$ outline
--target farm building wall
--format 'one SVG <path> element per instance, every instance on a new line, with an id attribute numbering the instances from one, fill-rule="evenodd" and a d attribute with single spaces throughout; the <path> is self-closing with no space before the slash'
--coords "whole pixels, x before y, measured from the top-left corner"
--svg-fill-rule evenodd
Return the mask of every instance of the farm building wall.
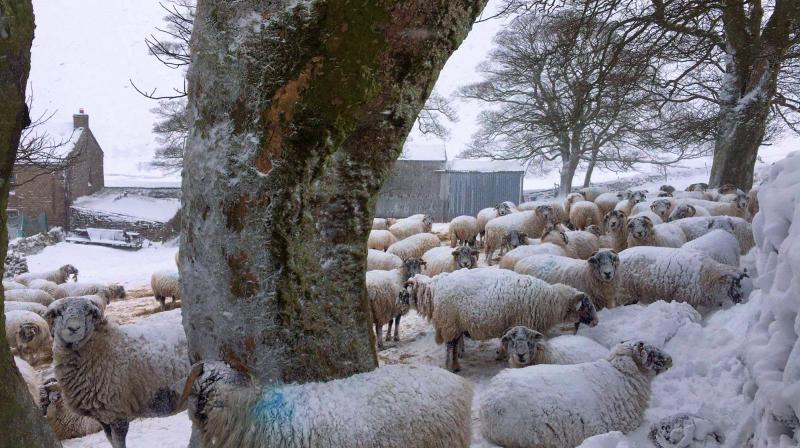
<path id="1" fill-rule="evenodd" d="M 523 173 L 519 172 L 461 172 L 447 171 L 449 189 L 447 194 L 449 205 L 446 220 L 462 215 L 476 216 L 481 209 L 490 207 L 500 202 L 509 201 L 519 204 L 521 202 Z"/>

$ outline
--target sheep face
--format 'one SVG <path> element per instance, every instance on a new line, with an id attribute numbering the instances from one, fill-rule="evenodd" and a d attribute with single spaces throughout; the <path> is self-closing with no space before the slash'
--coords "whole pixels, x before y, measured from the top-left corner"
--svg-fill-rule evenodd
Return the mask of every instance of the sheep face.
<path id="1" fill-rule="evenodd" d="M 689 204 L 680 204 L 676 209 L 673 216 L 673 220 L 681 219 L 685 218 L 694 217 L 696 214 L 696 209 L 693 205 Z"/>
<path id="2" fill-rule="evenodd" d="M 497 212 L 498 216 L 503 216 L 507 215 L 511 213 L 511 209 L 509 205 L 506 203 L 499 203 L 494 206 L 494 207 Z"/>
<path id="3" fill-rule="evenodd" d="M 571 193 L 566 197 L 565 202 L 567 204 L 571 205 L 577 202 L 583 201 L 586 199 L 585 198 L 582 194 L 578 193 Z"/>
<path id="4" fill-rule="evenodd" d="M 660 217 L 666 222 L 670 213 L 672 210 L 672 202 L 667 199 L 660 199 L 653 201 L 650 206 L 651 211 L 658 215 Z"/>
<path id="5" fill-rule="evenodd" d="M 669 369 L 672 365 L 672 359 L 670 355 L 655 346 L 640 341 L 624 343 L 625 347 L 625 351 L 629 354 L 641 372 L 653 376 L 661 373 Z"/>
<path id="6" fill-rule="evenodd" d="M 104 323 L 103 312 L 88 299 L 84 298 L 75 298 L 58 303 L 54 303 L 54 306 L 49 307 L 45 317 L 51 325 L 55 338 L 67 347 L 73 350 L 78 350 L 92 337 L 95 328 Z"/>
<path id="7" fill-rule="evenodd" d="M 727 295 L 733 303 L 741 303 L 745 297 L 744 288 L 742 284 L 743 279 L 750 277 L 745 271 L 736 275 L 730 274 L 726 274 L 722 276 L 721 280 L 723 283 L 728 285 Z"/>
<path id="8" fill-rule="evenodd" d="M 565 320 L 566 321 L 571 321 L 575 320 L 575 329 L 576 333 L 581 323 L 590 327 L 595 327 L 599 322 L 596 309 L 591 299 L 586 294 L 580 293 L 574 297 L 574 304 Z"/>
<path id="9" fill-rule="evenodd" d="M 724 217 L 720 217 L 711 220 L 708 225 L 708 228 L 712 230 L 717 229 L 725 230 L 730 233 L 734 233 L 734 226 L 733 222 L 728 218 Z"/>
<path id="10" fill-rule="evenodd" d="M 539 216 L 543 222 L 548 223 L 554 222 L 555 213 L 552 205 L 540 205 L 535 208 L 535 214 Z"/>
<path id="11" fill-rule="evenodd" d="M 515 326 L 507 331 L 501 339 L 501 343 L 508 356 L 509 365 L 512 369 L 531 365 L 534 361 L 537 349 L 539 349 L 538 345 L 543 339 L 543 334 L 524 326 Z"/>
<path id="12" fill-rule="evenodd" d="M 541 238 L 541 243 L 549 242 L 563 247 L 569 243 L 569 240 L 565 232 L 559 230 L 557 229 L 551 228 L 545 231 Z"/>
<path id="13" fill-rule="evenodd" d="M 404 270 L 404 274 L 406 278 L 414 277 L 414 275 L 422 273 L 422 267 L 426 266 L 426 262 L 420 258 L 410 258 L 403 262 Z"/>
<path id="14" fill-rule="evenodd" d="M 612 210 L 605 215 L 603 222 L 604 226 L 608 231 L 612 232 L 616 232 L 620 230 L 625 224 L 626 220 L 626 216 L 624 212 L 620 210 Z"/>
<path id="15" fill-rule="evenodd" d="M 78 275 L 79 271 L 73 265 L 67 264 L 58 269 L 65 273 L 66 277 L 69 278 L 69 276 L 73 276 L 73 281 L 77 282 L 78 278 Z"/>
<path id="16" fill-rule="evenodd" d="M 602 236 L 602 232 L 599 226 L 593 224 L 588 226 L 584 229 L 584 230 L 593 234 L 598 237 Z"/>
<path id="17" fill-rule="evenodd" d="M 523 245 L 527 245 L 527 236 L 524 232 L 520 232 L 517 230 L 512 230 L 503 237 L 503 246 L 513 249 Z"/>
<path id="18" fill-rule="evenodd" d="M 602 250 L 597 252 L 596 252 L 587 260 L 591 267 L 592 273 L 594 277 L 602 282 L 610 282 L 614 279 L 619 263 L 619 257 L 615 251 L 611 250 Z"/>
<path id="19" fill-rule="evenodd" d="M 676 191 L 675 187 L 674 187 L 670 185 L 662 185 L 659 190 L 660 191 L 667 193 L 668 193 L 671 195 Z"/>
<path id="20" fill-rule="evenodd" d="M 719 193 L 722 194 L 731 194 L 736 193 L 740 191 L 736 186 L 730 183 L 726 183 L 719 187 Z"/>
<path id="21" fill-rule="evenodd" d="M 453 251 L 452 254 L 455 263 L 456 269 L 460 269 L 464 268 L 471 269 L 476 268 L 478 259 L 479 251 L 475 249 L 465 246 L 461 246 Z"/>
<path id="22" fill-rule="evenodd" d="M 427 227 L 432 225 L 434 221 L 432 217 L 429 215 L 425 215 L 422 220 L 422 223 Z"/>
<path id="23" fill-rule="evenodd" d="M 747 208 L 748 202 L 747 197 L 744 193 L 741 192 L 737 193 L 736 198 L 733 202 L 735 205 L 737 209 L 742 210 Z"/>
<path id="24" fill-rule="evenodd" d="M 635 204 L 643 201 L 646 200 L 646 193 L 648 193 L 644 190 L 639 190 L 639 191 L 632 192 L 630 197 L 631 201 Z"/>
<path id="25" fill-rule="evenodd" d="M 708 188 L 708 184 L 706 183 L 697 183 L 689 185 L 686 189 L 686 191 L 695 191 L 704 192 L 709 189 Z"/>
<path id="26" fill-rule="evenodd" d="M 108 286 L 108 287 L 111 293 L 110 299 L 121 299 L 125 298 L 126 294 L 125 288 L 122 285 L 112 284 Z"/>
<path id="27" fill-rule="evenodd" d="M 647 238 L 653 234 L 654 230 L 654 226 L 652 220 L 646 216 L 640 216 L 629 220 L 628 224 L 628 232 L 636 239 L 643 239 Z"/>
<path id="28" fill-rule="evenodd" d="M 16 336 L 21 357 L 32 366 L 37 367 L 42 364 L 52 361 L 52 344 L 51 336 L 47 334 L 42 335 L 42 330 L 38 325 L 31 323 L 25 323 L 20 326 Z M 35 343 L 37 339 L 47 342 L 45 343 Z M 35 342 L 34 346 L 28 347 L 31 343 Z"/>
<path id="29" fill-rule="evenodd" d="M 658 197 L 663 198 L 673 197 L 672 193 L 661 191 L 660 190 L 657 194 Z"/>

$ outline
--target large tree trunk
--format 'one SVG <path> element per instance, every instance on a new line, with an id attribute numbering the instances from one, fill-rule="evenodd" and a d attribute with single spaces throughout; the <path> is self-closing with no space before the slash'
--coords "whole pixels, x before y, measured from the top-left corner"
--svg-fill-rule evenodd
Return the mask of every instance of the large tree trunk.
<path id="1" fill-rule="evenodd" d="M 560 174 L 559 196 L 564 197 L 571 194 L 572 184 L 577 166 L 577 161 L 570 158 L 562 158 L 562 166 Z"/>
<path id="2" fill-rule="evenodd" d="M 445 61 L 465 36 L 486 0 L 316 1 L 286 9 L 285 2 L 264 1 L 236 2 L 199 0 L 192 40 L 192 64 L 189 74 L 189 109 L 194 124 L 187 143 L 183 183 L 182 263 L 183 315 L 191 360 L 223 360 L 262 383 L 327 380 L 373 369 L 377 364 L 365 290 L 366 243 L 377 195 Z"/>
<path id="3" fill-rule="evenodd" d="M 22 131 L 30 122 L 25 100 L 25 92 L 30 66 L 30 51 L 34 33 L 34 22 L 33 9 L 30 0 L 0 0 L 0 259 L 5 259 L 8 241 L 6 209 L 13 166 Z M 0 447 L 51 447 L 60 445 L 29 393 L 26 386 L 13 361 L 5 336 L 5 316 L 0 314 L 0 429 Z M 0 290 L 0 306 L 4 300 Z"/>
<path id="4" fill-rule="evenodd" d="M 591 152 L 591 157 L 588 163 L 587 170 L 584 178 L 583 187 L 586 188 L 590 186 L 594 168 L 595 168 L 599 151 L 599 149 L 596 149 Z"/>

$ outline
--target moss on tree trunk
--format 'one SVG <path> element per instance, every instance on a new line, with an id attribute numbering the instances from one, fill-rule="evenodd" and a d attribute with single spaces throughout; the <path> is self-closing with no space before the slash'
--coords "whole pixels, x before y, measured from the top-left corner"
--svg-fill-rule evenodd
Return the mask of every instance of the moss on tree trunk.
<path id="1" fill-rule="evenodd" d="M 25 100 L 25 90 L 30 68 L 30 52 L 34 31 L 33 7 L 30 0 L 0 0 L 0 259 L 5 259 L 8 244 L 6 207 L 8 201 L 9 185 L 21 132 L 30 122 Z M 13 361 L 5 336 L 5 316 L 0 314 L 0 429 L 0 447 L 52 447 L 60 445 L 29 393 L 23 380 Z M 0 290 L 0 306 L 4 300 Z"/>

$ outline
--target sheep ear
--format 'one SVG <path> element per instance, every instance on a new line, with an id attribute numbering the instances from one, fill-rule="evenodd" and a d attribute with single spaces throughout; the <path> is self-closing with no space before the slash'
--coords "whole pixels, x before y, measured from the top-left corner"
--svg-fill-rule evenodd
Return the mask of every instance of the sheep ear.
<path id="1" fill-rule="evenodd" d="M 544 335 L 541 333 L 537 331 L 531 331 L 529 335 L 529 339 L 534 342 L 537 342 L 543 339 L 544 339 Z"/>
<path id="2" fill-rule="evenodd" d="M 420 263 L 421 266 L 426 266 L 427 264 L 427 262 L 423 260 Z"/>
<path id="3" fill-rule="evenodd" d="M 457 250 L 453 250 L 451 253 L 452 256 L 456 256 L 459 255 L 460 251 L 461 250 L 455 249 Z"/>

